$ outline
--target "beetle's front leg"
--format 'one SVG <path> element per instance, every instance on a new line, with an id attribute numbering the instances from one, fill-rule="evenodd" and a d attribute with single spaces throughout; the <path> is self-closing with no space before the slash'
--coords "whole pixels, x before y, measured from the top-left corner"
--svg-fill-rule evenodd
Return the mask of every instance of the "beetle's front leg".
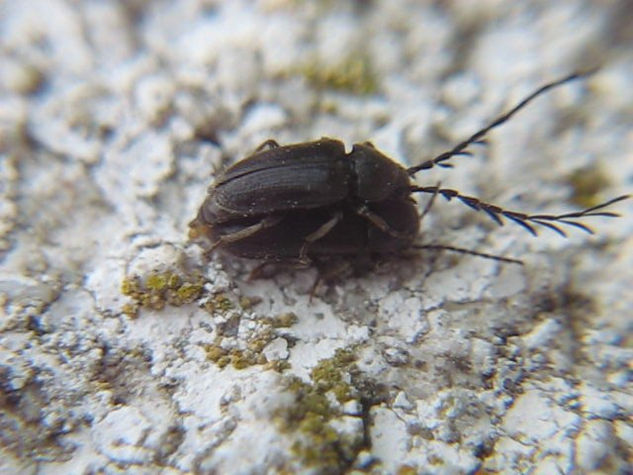
<path id="1" fill-rule="evenodd" d="M 437 182 L 436 186 L 438 190 L 434 193 L 433 193 L 431 197 L 425 206 L 422 213 L 419 218 L 421 222 L 426 215 L 427 215 L 434 203 L 439 193 L 440 182 Z"/>
<path id="2" fill-rule="evenodd" d="M 284 217 L 283 215 L 277 215 L 275 216 L 267 216 L 257 223 L 246 227 L 240 230 L 223 235 L 215 242 L 213 244 L 211 248 L 205 252 L 205 255 L 209 255 L 217 248 L 223 244 L 235 242 L 245 239 L 259 232 L 264 229 L 277 225 Z"/>
<path id="3" fill-rule="evenodd" d="M 400 232 L 393 228 L 379 215 L 370 210 L 366 205 L 361 205 L 354 211 L 360 216 L 366 219 L 375 226 L 379 229 L 385 233 L 397 238 L 407 239 L 411 237 L 411 235 L 407 233 Z"/>
<path id="4" fill-rule="evenodd" d="M 280 147 L 279 143 L 277 142 L 273 139 L 268 139 L 261 144 L 256 148 L 254 153 L 260 152 L 266 148 L 267 148 L 271 149 Z"/>
<path id="5" fill-rule="evenodd" d="M 342 212 L 338 211 L 333 213 L 332 217 L 315 231 L 311 233 L 305 237 L 304 242 L 300 251 L 299 261 L 304 262 L 309 262 L 307 255 L 308 246 L 314 242 L 322 238 L 330 232 L 341 220 L 343 216 Z"/>

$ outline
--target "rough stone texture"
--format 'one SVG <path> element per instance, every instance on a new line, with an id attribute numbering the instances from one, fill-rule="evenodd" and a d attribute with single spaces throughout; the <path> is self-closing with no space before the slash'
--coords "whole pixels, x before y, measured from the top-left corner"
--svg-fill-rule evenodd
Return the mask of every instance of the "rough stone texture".
<path id="1" fill-rule="evenodd" d="M 314 271 L 280 274 L 269 280 L 249 282 L 246 277 L 254 264 L 216 255 L 208 263 L 185 235 L 216 169 L 247 154 L 268 137 L 286 143 L 332 135 L 351 143 L 368 139 L 402 163 L 414 164 L 447 148 L 542 83 L 573 71 L 600 67 L 596 76 L 551 92 L 490 136 L 488 147 L 474 147 L 475 158 L 455 158 L 456 169 L 419 173 L 419 182 L 444 184 L 518 210 L 568 210 L 631 190 L 633 181 L 633 43 L 630 2 L 383 1 L 191 0 L 146 2 L 34 0 L 0 4 L 0 473 L 240 473 L 291 472 L 340 473 L 354 468 L 374 473 L 571 472 L 631 473 L 633 447 L 633 203 L 619 203 L 620 220 L 594 220 L 595 237 L 572 231 L 568 240 L 547 232 L 535 240 L 514 225 L 499 228 L 464 207 L 438 202 L 424 221 L 423 242 L 450 244 L 525 259 L 524 268 L 461 255 L 431 254 L 379 266 L 373 273 L 321 288 L 310 302 Z"/>

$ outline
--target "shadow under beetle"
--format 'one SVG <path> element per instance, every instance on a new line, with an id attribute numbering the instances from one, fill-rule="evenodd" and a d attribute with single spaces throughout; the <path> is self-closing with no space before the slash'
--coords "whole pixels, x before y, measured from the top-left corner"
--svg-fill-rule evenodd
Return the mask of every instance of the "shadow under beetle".
<path id="1" fill-rule="evenodd" d="M 236 256 L 259 259 L 269 262 L 296 262 L 307 264 L 314 260 L 336 256 L 375 256 L 399 254 L 408 249 L 437 249 L 450 250 L 509 262 L 522 263 L 516 260 L 448 246 L 436 245 L 415 245 L 421 220 L 435 197 L 439 194 L 448 200 L 455 198 L 477 211 L 482 211 L 499 224 L 505 218 L 516 223 L 536 236 L 536 226 L 543 226 L 565 236 L 563 226 L 572 226 L 592 234 L 591 229 L 578 220 L 592 216 L 614 217 L 619 215 L 603 209 L 630 196 L 624 195 L 584 210 L 560 215 L 524 213 L 506 210 L 455 191 L 434 186 L 418 186 L 411 179 L 416 173 L 436 166 L 450 168 L 449 159 L 459 155 L 469 155 L 466 149 L 472 144 L 485 143 L 483 139 L 490 130 L 504 123 L 536 97 L 553 88 L 589 73 L 575 73 L 541 87 L 477 132 L 448 151 L 407 169 L 399 165 L 366 142 L 354 145 L 350 153 L 346 153 L 342 142 L 327 138 L 311 142 L 281 146 L 271 139 L 265 142 L 250 156 L 229 167 L 210 188 L 197 216 L 190 224 L 190 238 L 204 237 L 212 243 L 208 253 L 219 247 Z M 413 193 L 427 193 L 433 195 L 421 216 Z"/>

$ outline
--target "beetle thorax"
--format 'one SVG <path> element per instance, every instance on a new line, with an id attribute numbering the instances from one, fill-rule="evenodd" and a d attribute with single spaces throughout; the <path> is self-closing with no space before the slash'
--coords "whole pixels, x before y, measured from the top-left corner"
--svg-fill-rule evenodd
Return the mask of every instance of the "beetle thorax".
<path id="1" fill-rule="evenodd" d="M 377 202 L 392 198 L 404 198 L 409 195 L 410 181 L 406 170 L 384 155 L 369 144 L 355 144 L 349 156 L 353 163 L 353 167 L 356 177 L 355 184 L 356 188 L 353 193 L 357 197 L 366 202 Z"/>

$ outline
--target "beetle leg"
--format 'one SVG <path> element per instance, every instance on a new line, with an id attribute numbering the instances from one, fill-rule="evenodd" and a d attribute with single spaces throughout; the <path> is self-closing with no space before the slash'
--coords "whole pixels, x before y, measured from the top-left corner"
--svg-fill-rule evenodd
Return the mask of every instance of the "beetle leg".
<path id="1" fill-rule="evenodd" d="M 516 259 L 506 257 L 502 256 L 479 252 L 473 250 L 451 246 L 439 245 L 413 245 L 412 248 L 422 250 L 442 250 L 475 256 L 498 261 L 515 264 L 524 265 L 523 261 Z"/>
<path id="2" fill-rule="evenodd" d="M 355 210 L 358 215 L 366 219 L 382 231 L 394 237 L 399 238 L 409 238 L 412 236 L 406 233 L 402 233 L 394 229 L 379 215 L 370 210 L 366 205 L 361 205 Z"/>
<path id="3" fill-rule="evenodd" d="M 302 262 L 308 260 L 307 255 L 307 250 L 309 245 L 314 242 L 322 238 L 326 235 L 341 221 L 342 217 L 342 213 L 339 211 L 334 213 L 330 219 L 322 225 L 315 231 L 306 236 L 304 240 L 304 243 L 300 251 L 299 260 Z"/>
<path id="4" fill-rule="evenodd" d="M 296 259 L 289 259 L 277 260 L 266 260 L 257 265 L 249 274 L 248 279 L 249 281 L 267 278 L 271 278 L 283 269 L 304 269 L 309 267 L 313 262 L 302 262 Z"/>
<path id="5" fill-rule="evenodd" d="M 280 147 L 279 143 L 277 142 L 273 139 L 268 139 L 261 144 L 255 149 L 255 153 L 259 152 L 265 149 L 266 148 L 272 149 Z"/>
<path id="6" fill-rule="evenodd" d="M 441 183 L 439 181 L 436 185 L 437 189 L 435 193 L 433 193 L 431 197 L 427 203 L 419 219 L 420 219 L 421 222 L 423 219 L 428 213 L 433 205 L 436 198 L 438 196 Z"/>
<path id="7" fill-rule="evenodd" d="M 284 217 L 282 214 L 277 216 L 267 216 L 259 222 L 253 225 L 245 227 L 239 231 L 223 235 L 218 239 L 206 253 L 209 254 L 222 244 L 239 241 L 251 236 L 264 229 L 274 226 L 280 222 Z"/>

